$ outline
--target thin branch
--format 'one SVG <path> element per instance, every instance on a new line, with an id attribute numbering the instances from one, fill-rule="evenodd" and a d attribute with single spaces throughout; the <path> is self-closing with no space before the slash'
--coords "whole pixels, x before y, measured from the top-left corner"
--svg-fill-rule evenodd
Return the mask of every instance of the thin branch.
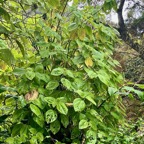
<path id="1" fill-rule="evenodd" d="M 124 40 L 126 44 L 130 46 L 131 48 L 135 50 L 139 53 L 139 57 L 144 60 L 144 47 L 140 45 L 139 44 L 134 42 L 133 39 L 131 39 L 130 35 L 129 35 L 126 27 L 124 21 L 122 13 L 125 1 L 126 0 L 121 0 L 120 3 L 118 10 L 117 9 L 118 19 L 119 28 L 118 30 L 120 33 L 122 40 Z"/>
<path id="2" fill-rule="evenodd" d="M 65 10 L 68 2 L 68 0 L 67 0 L 64 7 L 62 12 L 61 15 L 62 17 L 63 15 Z M 56 28 L 56 32 L 57 32 L 60 26 L 61 20 L 59 20 Z M 55 38 L 54 36 L 53 42 L 54 42 Z"/>

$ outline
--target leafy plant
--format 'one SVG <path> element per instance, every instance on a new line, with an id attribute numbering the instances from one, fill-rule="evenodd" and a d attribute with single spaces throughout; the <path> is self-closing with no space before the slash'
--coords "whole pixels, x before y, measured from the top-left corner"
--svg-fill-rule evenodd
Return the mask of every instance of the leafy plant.
<path id="1" fill-rule="evenodd" d="M 0 82 L 4 85 L 0 85 L 2 107 L 0 112 L 1 116 L 1 132 L 6 131 L 6 135 L 2 134 L 1 141 L 9 144 L 28 143 L 34 144 L 39 143 L 83 143 L 92 144 L 114 138 L 109 134 L 113 135 L 118 128 L 118 124 L 123 121 L 123 111 L 120 107 L 120 101 L 118 98 L 118 84 L 122 82 L 122 77 L 114 68 L 117 62 L 111 58 L 115 44 L 118 40 L 114 29 L 103 24 L 105 19 L 103 13 L 108 7 L 108 11 L 113 7 L 109 8 L 107 3 L 100 7 L 87 6 L 82 9 L 78 9 L 78 1 L 74 0 L 73 5 L 69 7 L 68 1 L 60 0 L 51 1 L 37 0 L 29 0 L 17 1 L 14 0 L 10 1 L 0 1 L 0 11 L 2 12 L 1 37 L 0 46 L 2 46 L 0 56 L 1 62 L 8 67 L 1 68 L 0 75 L 1 79 Z M 114 0 L 108 2 L 114 4 Z M 7 93 L 11 96 L 6 98 Z"/>

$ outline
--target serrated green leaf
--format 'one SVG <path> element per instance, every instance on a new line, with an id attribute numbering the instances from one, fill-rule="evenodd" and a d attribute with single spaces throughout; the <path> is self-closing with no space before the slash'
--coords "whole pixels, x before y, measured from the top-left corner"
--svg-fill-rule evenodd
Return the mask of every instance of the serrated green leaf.
<path id="1" fill-rule="evenodd" d="M 75 91 L 83 98 L 87 99 L 89 101 L 93 104 L 96 105 L 96 102 L 94 101 L 94 97 L 93 93 L 89 92 L 85 92 L 80 90 Z"/>
<path id="2" fill-rule="evenodd" d="M 43 134 L 40 132 L 39 131 L 36 135 L 37 139 L 38 139 L 39 143 L 43 142 L 44 138 Z"/>
<path id="3" fill-rule="evenodd" d="M 75 23 L 71 23 L 68 27 L 68 31 L 72 31 L 78 28 L 78 25 Z"/>
<path id="4" fill-rule="evenodd" d="M 120 118 L 120 116 L 115 112 L 111 112 L 111 115 L 115 118 L 119 120 Z"/>
<path id="5" fill-rule="evenodd" d="M 22 126 L 22 124 L 17 124 L 13 127 L 12 132 L 12 136 L 15 136 L 20 134 L 20 130 Z"/>
<path id="6" fill-rule="evenodd" d="M 87 120 L 81 120 L 79 123 L 79 129 L 86 129 L 89 125 Z"/>
<path id="7" fill-rule="evenodd" d="M 88 75 L 91 79 L 96 78 L 98 77 L 97 73 L 96 73 L 92 70 L 88 68 L 85 67 L 84 69 Z"/>
<path id="8" fill-rule="evenodd" d="M 38 97 L 38 98 L 32 101 L 33 104 L 37 106 L 41 109 L 44 109 L 45 106 L 43 101 Z"/>
<path id="9" fill-rule="evenodd" d="M 114 95 L 117 91 L 117 89 L 112 87 L 108 87 L 108 92 L 110 96 Z"/>
<path id="10" fill-rule="evenodd" d="M 59 82 L 57 81 L 51 81 L 46 85 L 46 89 L 50 90 L 54 90 L 55 89 L 59 86 Z"/>
<path id="11" fill-rule="evenodd" d="M 98 73 L 98 77 L 102 83 L 103 83 L 108 86 L 109 86 L 110 78 L 108 74 L 103 70 L 99 70 Z"/>
<path id="12" fill-rule="evenodd" d="M 97 121 L 95 119 L 90 121 L 89 120 L 89 124 L 91 128 L 92 129 L 96 131 L 97 129 L 97 123 L 96 125 Z"/>
<path id="13" fill-rule="evenodd" d="M 13 74 L 16 75 L 20 76 L 21 75 L 25 74 L 26 70 L 24 68 L 20 68 L 16 67 L 13 71 Z"/>
<path id="14" fill-rule="evenodd" d="M 64 86 L 68 89 L 71 90 L 72 88 L 71 82 L 67 79 L 63 78 L 62 77 L 61 81 Z"/>
<path id="15" fill-rule="evenodd" d="M 60 122 L 58 120 L 54 121 L 54 122 L 50 124 L 50 128 L 51 132 L 55 135 L 60 129 Z"/>
<path id="16" fill-rule="evenodd" d="M 80 135 L 80 131 L 76 126 L 73 130 L 72 128 L 71 137 L 71 139 L 74 139 L 79 137 Z M 76 142 L 76 144 L 77 144 L 77 143 Z"/>
<path id="17" fill-rule="evenodd" d="M 57 103 L 55 98 L 51 97 L 45 97 L 44 100 L 48 103 L 49 107 L 51 104 L 54 108 L 55 107 Z"/>
<path id="18" fill-rule="evenodd" d="M 76 98 L 73 102 L 74 110 L 77 112 L 83 111 L 84 110 L 86 105 L 84 101 L 80 98 Z"/>
<path id="19" fill-rule="evenodd" d="M 40 110 L 36 105 L 32 104 L 30 104 L 30 108 L 33 113 L 38 117 L 42 118 L 43 116 L 42 112 Z"/>
<path id="20" fill-rule="evenodd" d="M 97 135 L 96 131 L 90 130 L 89 129 L 86 133 L 86 142 L 89 144 L 95 144 L 97 140 L 96 133 Z"/>
<path id="21" fill-rule="evenodd" d="M 96 105 L 96 103 L 91 96 L 87 95 L 89 96 L 84 97 L 93 104 Z"/>
<path id="22" fill-rule="evenodd" d="M 36 72 L 43 73 L 44 69 L 44 66 L 41 64 L 36 64 L 35 69 Z"/>
<path id="23" fill-rule="evenodd" d="M 65 115 L 61 115 L 60 118 L 61 118 L 61 122 L 66 129 L 69 124 L 69 117 Z"/>
<path id="24" fill-rule="evenodd" d="M 62 114 L 67 115 L 68 111 L 68 109 L 66 105 L 62 102 L 59 101 L 56 106 L 57 110 Z"/>
<path id="25" fill-rule="evenodd" d="M 55 121 L 57 119 L 57 115 L 56 111 L 55 111 L 51 109 L 49 110 L 45 113 L 45 118 L 47 123 L 51 123 Z"/>
<path id="26" fill-rule="evenodd" d="M 44 120 L 43 116 L 41 117 L 35 117 L 37 116 L 33 117 L 33 119 L 42 129 L 44 125 Z"/>
<path id="27" fill-rule="evenodd" d="M 65 73 L 64 74 L 72 78 L 74 78 L 74 73 L 70 70 L 65 70 Z"/>
<path id="28" fill-rule="evenodd" d="M 28 68 L 26 71 L 25 76 L 26 74 L 27 79 L 32 80 L 34 79 L 35 75 L 35 73 L 32 68 Z"/>
<path id="29" fill-rule="evenodd" d="M 28 127 L 28 125 L 23 124 L 21 127 L 20 132 L 20 136 L 22 136 L 27 137 Z"/>
<path id="30" fill-rule="evenodd" d="M 23 118 L 24 120 L 24 118 L 27 113 L 27 111 L 25 111 L 22 109 L 17 109 L 19 110 L 15 110 L 14 114 L 13 112 L 12 120 L 14 123 L 17 122 L 21 121 Z"/>
<path id="31" fill-rule="evenodd" d="M 58 76 L 62 75 L 64 73 L 64 69 L 59 67 L 60 68 L 56 68 L 52 70 L 51 75 Z"/>
<path id="32" fill-rule="evenodd" d="M 15 139 L 12 137 L 10 137 L 6 139 L 5 142 L 9 144 L 14 144 Z"/>
<path id="33" fill-rule="evenodd" d="M 48 82 L 50 78 L 49 77 L 48 75 L 43 73 L 35 72 L 35 77 L 39 79 L 40 80 L 45 81 L 43 82 Z"/>

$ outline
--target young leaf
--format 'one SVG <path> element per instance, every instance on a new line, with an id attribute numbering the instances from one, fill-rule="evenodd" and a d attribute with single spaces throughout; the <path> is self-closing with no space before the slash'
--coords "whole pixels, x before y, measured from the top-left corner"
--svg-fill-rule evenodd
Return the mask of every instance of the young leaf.
<path id="1" fill-rule="evenodd" d="M 84 101 L 80 98 L 76 98 L 73 102 L 74 110 L 77 112 L 83 111 L 85 109 L 85 105 L 86 106 Z"/>
<path id="2" fill-rule="evenodd" d="M 60 129 L 60 122 L 58 120 L 54 121 L 54 122 L 50 124 L 50 128 L 51 132 L 55 135 Z"/>
<path id="3" fill-rule="evenodd" d="M 56 106 L 57 110 L 62 114 L 67 115 L 68 111 L 68 109 L 64 103 L 60 101 L 59 101 Z"/>
<path id="4" fill-rule="evenodd" d="M 79 129 L 85 129 L 89 126 L 88 121 L 83 119 L 83 121 L 82 119 L 79 123 Z"/>
<path id="5" fill-rule="evenodd" d="M 51 109 L 49 110 L 45 113 L 45 118 L 47 123 L 51 123 L 55 121 L 57 119 L 57 115 L 56 111 L 55 111 Z"/>

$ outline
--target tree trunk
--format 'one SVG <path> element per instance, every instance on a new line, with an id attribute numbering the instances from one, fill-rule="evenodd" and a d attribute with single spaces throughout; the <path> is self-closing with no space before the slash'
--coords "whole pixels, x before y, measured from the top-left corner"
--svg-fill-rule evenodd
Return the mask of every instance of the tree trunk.
<path id="1" fill-rule="evenodd" d="M 132 38 L 130 37 L 127 29 L 125 25 L 122 13 L 124 4 L 125 2 L 125 0 L 120 0 L 120 4 L 118 10 L 117 9 L 118 19 L 119 29 L 118 29 L 121 36 L 122 40 L 124 40 L 126 44 L 127 44 L 133 49 L 139 53 L 140 59 L 141 57 L 144 61 L 144 46 L 140 45 L 139 44 L 134 42 Z"/>

